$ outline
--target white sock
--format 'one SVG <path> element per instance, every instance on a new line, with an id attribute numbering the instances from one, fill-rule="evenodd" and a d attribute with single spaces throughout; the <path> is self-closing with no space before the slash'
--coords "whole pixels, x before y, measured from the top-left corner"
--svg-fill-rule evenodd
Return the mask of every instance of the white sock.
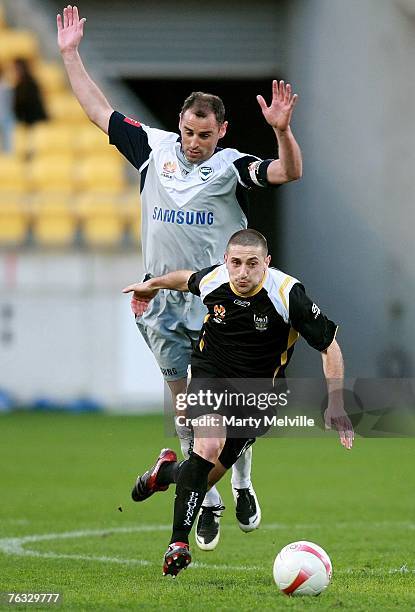
<path id="1" fill-rule="evenodd" d="M 221 497 L 215 485 L 210 490 L 208 490 L 203 501 L 202 506 L 209 507 L 210 507 L 218 505 L 223 505 Z"/>
<path id="2" fill-rule="evenodd" d="M 252 453 L 252 446 L 250 446 L 239 458 L 236 462 L 232 467 L 232 477 L 231 482 L 233 488 L 238 489 L 248 488 L 251 484 L 251 475 Z"/>
<path id="3" fill-rule="evenodd" d="M 183 425 L 179 425 L 176 417 L 175 422 L 175 427 L 179 440 L 183 457 L 188 460 L 189 454 L 193 446 L 193 433 L 190 427 Z"/>

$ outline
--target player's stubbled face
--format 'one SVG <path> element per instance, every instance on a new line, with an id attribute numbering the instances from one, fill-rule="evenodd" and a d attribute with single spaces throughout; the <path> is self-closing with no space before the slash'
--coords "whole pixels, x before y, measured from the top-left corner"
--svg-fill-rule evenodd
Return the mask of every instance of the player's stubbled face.
<path id="1" fill-rule="evenodd" d="M 220 124 L 218 123 L 215 115 L 211 113 L 205 117 L 199 117 L 194 114 L 190 108 L 181 115 L 179 125 L 182 141 L 182 147 L 184 154 L 189 162 L 196 164 L 209 159 L 213 154 L 219 139 L 223 137 L 226 132 L 227 122 Z"/>
<path id="2" fill-rule="evenodd" d="M 231 245 L 225 255 L 225 262 L 228 270 L 231 283 L 240 294 L 244 295 L 249 293 L 255 289 L 262 281 L 265 271 L 269 265 L 271 257 L 265 254 L 261 247 L 235 245 Z"/>

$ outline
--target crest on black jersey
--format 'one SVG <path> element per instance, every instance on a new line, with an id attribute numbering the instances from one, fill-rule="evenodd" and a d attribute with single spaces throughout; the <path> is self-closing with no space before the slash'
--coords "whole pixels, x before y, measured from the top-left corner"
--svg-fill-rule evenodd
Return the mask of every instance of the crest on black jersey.
<path id="1" fill-rule="evenodd" d="M 268 316 L 264 314 L 258 314 L 254 313 L 254 321 L 255 327 L 257 331 L 264 331 L 268 329 Z"/>

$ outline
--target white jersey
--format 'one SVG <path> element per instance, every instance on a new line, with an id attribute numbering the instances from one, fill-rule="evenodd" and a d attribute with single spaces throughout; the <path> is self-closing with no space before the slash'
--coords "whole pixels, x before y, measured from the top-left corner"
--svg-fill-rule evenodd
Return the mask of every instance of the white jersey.
<path id="1" fill-rule="evenodd" d="M 231 235 L 247 226 L 247 219 L 244 210 L 245 190 L 259 186 L 250 167 L 258 158 L 230 148 L 217 149 L 209 159 L 198 164 L 191 164 L 183 154 L 178 134 L 148 127 L 115 111 L 111 117 L 109 127 L 110 140 L 140 172 L 141 179 L 142 246 L 145 271 L 154 276 L 159 276 L 168 272 L 181 269 L 198 270 L 222 261 L 227 243 Z"/>

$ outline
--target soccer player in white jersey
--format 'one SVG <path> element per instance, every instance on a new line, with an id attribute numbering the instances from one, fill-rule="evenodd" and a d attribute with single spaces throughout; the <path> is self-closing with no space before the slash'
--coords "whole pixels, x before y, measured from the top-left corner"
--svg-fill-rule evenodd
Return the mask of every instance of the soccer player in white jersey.
<path id="1" fill-rule="evenodd" d="M 273 130 L 278 144 L 279 159 L 262 160 L 230 148 L 220 149 L 217 144 L 227 131 L 223 103 L 217 96 L 196 92 L 187 98 L 180 114 L 179 127 L 180 135 L 148 127 L 115 111 L 84 68 L 78 49 L 83 33 L 85 18 L 80 19 L 77 7 L 68 5 L 57 18 L 58 44 L 73 91 L 90 120 L 108 135 L 111 142 L 140 171 L 142 215 L 142 240 L 144 267 L 147 277 L 159 276 L 176 269 L 201 269 L 218 263 L 222 258 L 229 235 L 247 226 L 244 210 L 244 192 L 249 189 L 278 185 L 300 178 L 302 173 L 301 151 L 290 128 L 291 116 L 297 100 L 288 83 L 273 81 L 270 107 L 261 95 L 257 98 L 264 117 Z M 154 356 L 171 391 L 174 404 L 178 395 L 186 391 L 187 371 L 193 344 L 197 339 L 207 310 L 196 296 L 167 290 L 158 293 L 153 301 L 133 299 L 132 306 L 138 327 Z M 251 482 L 251 448 L 233 465 L 232 484 L 238 523 L 243 531 L 251 531 L 259 526 L 262 514 Z M 196 531 L 196 540 L 201 549 L 212 550 L 219 540 L 219 520 L 223 507 L 219 494 L 213 486 L 204 500 Z M 183 453 L 187 457 L 191 443 L 191 432 L 187 428 L 177 427 Z"/>

